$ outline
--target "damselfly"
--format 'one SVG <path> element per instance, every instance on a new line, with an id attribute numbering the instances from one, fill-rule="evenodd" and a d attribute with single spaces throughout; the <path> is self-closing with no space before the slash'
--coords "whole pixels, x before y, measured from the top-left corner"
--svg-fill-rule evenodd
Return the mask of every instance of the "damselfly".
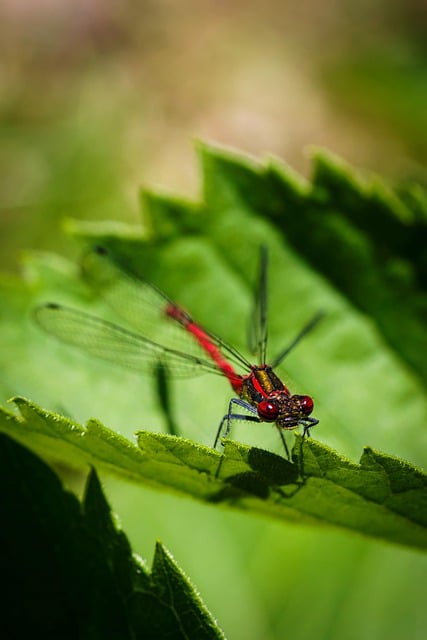
<path id="1" fill-rule="evenodd" d="M 261 248 L 259 273 L 251 335 L 252 346 L 259 364 L 253 365 L 235 348 L 196 322 L 187 312 L 154 286 L 141 279 L 118 262 L 107 248 L 97 246 L 85 254 L 82 261 L 82 272 L 85 279 L 134 330 L 67 306 L 50 302 L 35 308 L 35 318 L 41 327 L 64 342 L 77 347 L 89 354 L 140 372 L 152 372 L 160 366 L 171 375 L 186 376 L 208 371 L 227 377 L 236 396 L 230 400 L 227 414 L 221 420 L 214 442 L 215 448 L 222 434 L 227 437 L 233 420 L 273 423 L 277 427 L 286 451 L 287 447 L 282 431 L 294 429 L 302 424 L 304 436 L 319 421 L 311 416 L 314 406 L 311 396 L 292 394 L 274 371 L 294 347 L 318 322 L 322 315 L 318 313 L 303 328 L 289 345 L 267 364 L 267 277 L 268 257 L 266 248 Z M 171 331 L 168 339 L 155 337 L 163 323 L 169 324 Z M 185 349 L 179 346 L 184 338 Z"/>

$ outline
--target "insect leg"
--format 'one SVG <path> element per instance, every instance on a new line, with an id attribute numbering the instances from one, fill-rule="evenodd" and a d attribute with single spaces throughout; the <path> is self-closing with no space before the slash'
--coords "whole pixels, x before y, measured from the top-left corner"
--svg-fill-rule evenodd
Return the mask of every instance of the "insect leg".
<path id="1" fill-rule="evenodd" d="M 304 427 L 303 432 L 303 439 L 305 436 L 310 437 L 310 429 L 316 425 L 320 421 L 314 418 L 307 417 L 302 421 L 300 421 L 300 424 L 303 424 Z"/>
<path id="2" fill-rule="evenodd" d="M 224 424 L 226 425 L 224 437 L 227 437 L 231 428 L 231 420 L 243 420 L 255 422 L 260 422 L 256 408 L 239 398 L 232 398 L 229 403 L 228 412 L 222 419 L 219 426 L 214 443 L 213 447 L 215 450 L 223 430 Z M 248 415 L 233 413 L 233 409 L 234 405 L 240 406 L 254 415 Z"/>
<path id="3" fill-rule="evenodd" d="M 286 456 L 289 461 L 291 460 L 289 450 L 286 441 L 285 437 L 281 429 L 278 426 L 278 431 L 284 448 L 285 450 Z"/>

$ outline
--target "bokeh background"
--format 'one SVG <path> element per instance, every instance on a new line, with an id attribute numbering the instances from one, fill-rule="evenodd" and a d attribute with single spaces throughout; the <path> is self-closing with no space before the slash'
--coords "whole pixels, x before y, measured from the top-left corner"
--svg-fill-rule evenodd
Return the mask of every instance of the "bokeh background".
<path id="1" fill-rule="evenodd" d="M 258 156 L 275 153 L 305 176 L 310 176 L 310 146 L 324 146 L 363 169 L 377 171 L 391 180 L 427 183 L 425 165 L 427 153 L 427 5 L 421 0 L 365 0 L 361 2 L 298 0 L 253 2 L 147 0 L 143 2 L 108 0 L 1 0 L 0 19 L 0 267 L 17 271 L 21 249 L 51 249 L 63 254 L 74 252 L 60 228 L 64 217 L 140 223 L 138 192 L 141 184 L 197 197 L 200 179 L 191 140 L 199 138 L 233 146 Z M 222 512 L 180 499 L 107 480 L 109 494 L 136 551 L 149 559 L 156 537 L 162 540 L 201 591 L 201 595 L 230 638 L 356 638 L 425 638 L 425 566 L 418 554 L 336 532 L 301 529 Z"/>
<path id="2" fill-rule="evenodd" d="M 396 178 L 426 180 L 423 165 L 427 152 L 426 4 L 421 0 L 366 0 L 362 2 L 298 0 L 253 2 L 147 0 L 142 2 L 105 0 L 2 0 L 0 11 L 0 210 L 1 264 L 16 265 L 16 250 L 29 247 L 53 247 L 62 242 L 58 221 L 65 216 L 138 220 L 137 192 L 141 183 L 197 194 L 199 181 L 191 139 L 200 138 L 231 145 L 254 154 L 275 153 L 305 175 L 310 173 L 309 147 L 326 146 L 354 164 Z"/>

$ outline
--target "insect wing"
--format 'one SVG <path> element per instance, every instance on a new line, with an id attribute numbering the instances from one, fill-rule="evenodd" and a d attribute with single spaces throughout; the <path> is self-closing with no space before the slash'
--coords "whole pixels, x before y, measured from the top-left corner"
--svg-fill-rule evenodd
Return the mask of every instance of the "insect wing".
<path id="1" fill-rule="evenodd" d="M 116 261 L 115 257 L 105 247 L 94 247 L 84 255 L 82 262 L 82 273 L 92 289 L 96 291 L 118 315 L 142 336 L 146 336 L 151 340 L 160 344 L 167 350 L 179 351 L 192 356 L 196 360 L 205 360 L 206 352 L 190 332 L 186 331 L 184 327 L 166 314 L 166 309 L 170 306 L 177 306 L 164 293 Z M 209 331 L 202 329 L 208 339 L 228 359 L 246 369 L 250 369 L 250 363 L 235 349 Z M 188 320 L 192 320 L 187 313 Z"/>
<path id="2" fill-rule="evenodd" d="M 137 371 L 153 373 L 154 369 L 160 365 L 167 371 L 175 376 L 182 377 L 196 375 L 204 371 L 220 373 L 218 367 L 212 362 L 204 358 L 200 358 L 165 347 L 134 332 L 81 311 L 66 306 L 49 303 L 36 308 L 34 314 L 37 323 L 48 333 L 56 337 L 63 342 L 76 347 L 88 354 Z"/>
<path id="3" fill-rule="evenodd" d="M 249 328 L 249 347 L 252 353 L 256 354 L 258 364 L 265 364 L 267 355 L 268 327 L 268 302 L 267 283 L 268 261 L 268 254 L 266 246 L 261 246 L 258 279 L 257 286 L 255 292 L 253 311 Z"/>
<path id="4" fill-rule="evenodd" d="M 88 251 L 83 257 L 81 262 L 82 274 L 84 278 L 95 292 L 106 301 L 115 312 L 131 326 L 139 332 L 144 333 L 147 326 L 151 325 L 156 326 L 165 319 L 165 309 L 171 301 L 161 292 L 153 286 L 129 271 L 118 263 L 108 250 L 103 247 L 97 246 Z"/>
<path id="5" fill-rule="evenodd" d="M 271 364 L 272 368 L 278 367 L 281 363 L 287 356 L 303 338 L 315 328 L 318 323 L 322 320 L 325 315 L 323 311 L 318 311 L 312 318 L 302 329 L 295 337 L 276 357 Z"/>

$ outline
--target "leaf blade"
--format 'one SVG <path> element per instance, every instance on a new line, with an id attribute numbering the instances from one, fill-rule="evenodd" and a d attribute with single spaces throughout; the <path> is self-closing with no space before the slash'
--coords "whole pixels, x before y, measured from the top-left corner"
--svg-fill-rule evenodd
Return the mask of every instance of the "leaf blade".
<path id="1" fill-rule="evenodd" d="M 293 452 L 293 464 L 276 455 L 231 441 L 226 442 L 224 459 L 218 452 L 179 437 L 147 432 L 138 432 L 138 447 L 100 424 L 92 421 L 85 430 L 22 399 L 16 399 L 22 419 L 0 413 L 0 429 L 48 456 L 54 452 L 58 437 L 67 443 L 56 456 L 65 462 L 79 466 L 93 463 L 100 469 L 135 482 L 186 495 L 211 504 L 221 503 L 229 507 L 282 520 L 309 524 L 335 526 L 399 544 L 427 549 L 425 506 L 427 496 L 427 478 L 421 471 L 404 461 L 366 449 L 359 464 L 353 463 L 319 442 L 297 437 Z M 35 445 L 34 432 L 44 435 Z M 60 422 L 59 435 L 54 431 Z"/>

